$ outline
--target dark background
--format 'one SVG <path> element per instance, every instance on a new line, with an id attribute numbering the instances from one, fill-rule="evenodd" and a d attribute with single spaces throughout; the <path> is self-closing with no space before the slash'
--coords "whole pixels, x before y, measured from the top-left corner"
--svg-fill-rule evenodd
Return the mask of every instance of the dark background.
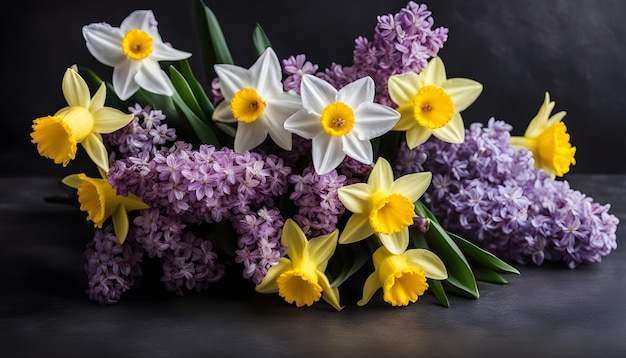
<path id="1" fill-rule="evenodd" d="M 484 91 L 477 101 L 463 113 L 466 126 L 473 122 L 486 123 L 491 116 L 505 120 L 514 126 L 513 134 L 520 135 L 543 101 L 544 92 L 548 90 L 556 104 L 555 111 L 568 111 L 565 121 L 577 150 L 577 166 L 572 167 L 571 173 L 626 173 L 622 135 L 626 132 L 625 108 L 626 73 L 624 66 L 626 27 L 623 22 L 626 11 L 626 2 L 618 0 L 529 0 L 513 2 L 446 0 L 425 2 L 433 13 L 436 25 L 450 28 L 448 41 L 440 53 L 446 64 L 448 77 L 468 77 L 483 83 Z M 3 136 L 0 157 L 3 175 L 42 174 L 64 175 L 71 172 L 39 156 L 29 137 L 31 121 L 35 118 L 51 114 L 65 105 L 60 88 L 64 69 L 74 63 L 94 69 L 105 79 L 110 79 L 111 69 L 97 62 L 87 51 L 81 32 L 81 26 L 94 22 L 105 21 L 116 27 L 134 9 L 152 9 L 158 21 L 161 36 L 179 49 L 195 53 L 190 62 L 200 78 L 204 77 L 194 15 L 194 0 L 176 1 L 143 0 L 63 1 L 20 1 L 0 4 L 2 57 Z M 303 52 L 323 69 L 333 62 L 350 65 L 355 38 L 361 35 L 372 38 L 377 15 L 395 13 L 407 4 L 407 0 L 363 1 L 320 0 L 314 1 L 227 1 L 205 0 L 220 20 L 236 63 L 247 67 L 253 62 L 251 34 L 257 21 L 263 26 L 280 58 Z"/>

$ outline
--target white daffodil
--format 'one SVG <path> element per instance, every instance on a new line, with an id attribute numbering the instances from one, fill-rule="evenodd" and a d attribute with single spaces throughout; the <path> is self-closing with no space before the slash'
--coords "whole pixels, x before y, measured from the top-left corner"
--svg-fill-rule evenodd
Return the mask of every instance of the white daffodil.
<path id="1" fill-rule="evenodd" d="M 464 143 L 465 128 L 460 112 L 473 103 L 482 91 L 482 85 L 476 81 L 464 78 L 447 78 L 443 61 L 438 57 L 434 57 L 421 73 L 409 72 L 389 77 L 388 86 L 390 98 L 398 106 L 397 110 L 402 116 L 393 131 L 406 131 L 406 140 L 408 147 L 412 149 L 428 140 L 433 135 L 445 142 L 454 143 Z"/>
<path id="2" fill-rule="evenodd" d="M 268 134 L 277 145 L 286 150 L 291 150 L 292 144 L 291 134 L 283 126 L 286 119 L 301 108 L 300 96 L 283 91 L 280 62 L 272 48 L 267 48 L 264 52 L 250 68 L 246 69 L 235 65 L 219 64 L 214 67 L 219 78 L 220 90 L 225 99 L 215 108 L 213 119 L 220 122 L 231 123 L 238 122 L 234 143 L 234 150 L 239 153 L 255 148 L 265 140 Z"/>
<path id="3" fill-rule="evenodd" d="M 99 61 L 106 65 L 114 67 L 112 83 L 116 93 L 121 100 L 126 100 L 136 92 L 140 87 L 150 92 L 167 96 L 173 95 L 174 88 L 169 78 L 159 65 L 159 61 L 176 61 L 186 59 L 192 55 L 187 52 L 179 51 L 164 43 L 159 34 L 155 17 L 151 10 L 136 10 L 124 19 L 119 28 L 103 23 L 94 23 L 84 26 L 82 30 L 88 50 Z"/>
<path id="4" fill-rule="evenodd" d="M 364 77 L 337 90 L 327 82 L 312 75 L 304 75 L 302 79 L 301 92 L 303 108 L 285 121 L 285 129 L 307 139 L 312 139 L 312 157 L 315 170 L 320 174 L 324 174 L 334 169 L 342 162 L 346 155 L 365 164 L 371 164 L 373 160 L 373 151 L 370 140 L 380 136 L 389 131 L 399 120 L 398 112 L 389 107 L 373 102 L 374 96 L 374 81 L 369 77 Z"/>

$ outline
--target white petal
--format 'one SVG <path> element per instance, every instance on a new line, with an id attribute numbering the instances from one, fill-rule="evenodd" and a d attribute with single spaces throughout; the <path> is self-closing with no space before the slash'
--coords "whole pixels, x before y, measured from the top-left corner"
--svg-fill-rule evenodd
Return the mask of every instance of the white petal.
<path id="1" fill-rule="evenodd" d="M 452 99 L 456 111 L 460 112 L 464 110 L 476 100 L 482 91 L 483 87 L 479 82 L 470 79 L 460 78 L 453 78 L 455 79 L 450 79 L 444 82 L 441 87 Z"/>
<path id="2" fill-rule="evenodd" d="M 165 72 L 161 68 L 158 63 L 149 59 L 144 59 L 138 73 L 135 76 L 136 83 L 142 88 L 150 92 L 166 96 L 171 96 L 174 94 L 175 90 L 171 81 Z"/>
<path id="3" fill-rule="evenodd" d="M 150 56 L 151 59 L 155 61 L 177 61 L 189 58 L 192 54 L 191 53 L 175 49 L 168 45 L 161 43 L 155 43 L 153 46 L 153 51 Z"/>
<path id="4" fill-rule="evenodd" d="M 337 101 L 343 102 L 354 110 L 362 103 L 370 103 L 374 101 L 375 88 L 373 79 L 369 77 L 364 77 L 345 86 L 338 91 L 337 96 Z"/>
<path id="5" fill-rule="evenodd" d="M 432 130 L 432 134 L 436 137 L 446 142 L 451 143 L 459 144 L 464 142 L 465 134 L 465 130 L 463 121 L 461 115 L 457 112 L 453 117 L 451 121 L 443 127 L 436 129 Z"/>
<path id="6" fill-rule="evenodd" d="M 65 72 L 62 82 L 62 91 L 65 99 L 69 106 L 78 106 L 88 108 L 90 103 L 90 92 L 87 84 L 81 76 L 77 72 L 70 68 L 68 68 Z"/>
<path id="7" fill-rule="evenodd" d="M 116 93 L 119 98 L 124 101 L 131 97 L 139 88 L 139 85 L 134 78 L 139 69 L 140 64 L 133 61 L 126 61 L 114 68 L 112 82 Z"/>
<path id="8" fill-rule="evenodd" d="M 342 147 L 342 142 L 340 138 L 330 137 L 326 135 L 319 135 L 313 138 L 312 147 L 312 157 L 315 170 L 320 175 L 326 174 L 337 167 L 342 162 L 345 157 L 345 154 Z"/>
<path id="9" fill-rule="evenodd" d="M 122 50 L 121 44 L 124 34 L 120 29 L 106 25 L 100 24 L 90 24 L 82 28 L 83 37 L 86 41 L 87 48 L 91 54 L 93 56 L 102 63 L 108 66 L 115 67 L 126 61 L 127 59 Z"/>
<path id="10" fill-rule="evenodd" d="M 284 124 L 285 129 L 288 131 L 306 139 L 311 139 L 315 137 L 323 135 L 323 129 L 321 125 L 319 116 L 314 114 L 310 114 L 304 109 L 295 113 L 286 120 Z"/>
<path id="11" fill-rule="evenodd" d="M 271 115 L 271 111 L 267 111 L 267 107 L 265 113 L 256 121 L 261 121 L 269 134 L 274 143 L 280 147 L 286 150 L 292 150 L 292 134 L 284 128 L 284 120 L 279 116 Z"/>
<path id="12" fill-rule="evenodd" d="M 441 85 L 445 82 L 447 78 L 443 62 L 440 57 L 433 57 L 430 61 L 424 70 L 420 73 L 420 77 L 422 81 L 423 85 L 433 85 L 441 87 Z"/>
<path id="13" fill-rule="evenodd" d="M 346 155 L 364 164 L 373 164 L 373 151 L 372 146 L 369 140 L 360 140 L 354 133 L 350 133 L 341 137 L 343 144 L 343 150 Z"/>
<path id="14" fill-rule="evenodd" d="M 418 74 L 414 72 L 409 72 L 392 76 L 388 79 L 388 89 L 390 97 L 395 104 L 399 106 L 409 103 L 412 103 L 413 98 L 422 86 L 421 81 Z"/>
<path id="15" fill-rule="evenodd" d="M 234 142 L 234 148 L 235 152 L 240 153 L 251 150 L 259 145 L 266 139 L 268 132 L 266 128 L 263 125 L 261 121 L 258 120 L 250 123 L 239 122 Z"/>
<path id="16" fill-rule="evenodd" d="M 212 119 L 216 121 L 228 123 L 234 123 L 238 120 L 233 116 L 229 101 L 224 100 L 217 105 L 212 115 Z"/>
<path id="17" fill-rule="evenodd" d="M 267 48 L 254 64 L 249 69 L 252 78 L 255 82 L 254 84 L 261 97 L 270 96 L 274 94 L 283 92 L 281 67 L 277 56 L 272 48 Z"/>
<path id="18" fill-rule="evenodd" d="M 155 31 L 158 36 L 158 32 L 156 32 L 157 22 L 153 13 L 151 10 L 135 10 L 124 19 L 120 25 L 120 29 L 125 33 L 134 29 L 138 29 L 148 33 L 151 37 L 155 38 Z M 157 37 L 158 41 L 160 42 L 162 38 Z"/>
<path id="19" fill-rule="evenodd" d="M 239 66 L 227 64 L 216 64 L 214 68 L 219 78 L 220 89 L 225 99 L 230 101 L 236 92 L 244 88 L 250 87 L 254 87 L 251 74 L 248 70 Z"/>
<path id="20" fill-rule="evenodd" d="M 303 108 L 310 112 L 321 115 L 326 106 L 336 101 L 337 94 L 337 90 L 327 82 L 312 75 L 303 75 L 301 86 L 301 95 Z"/>
<path id="21" fill-rule="evenodd" d="M 363 103 L 355 111 L 356 122 L 353 130 L 361 140 L 369 140 L 380 136 L 386 133 L 392 129 L 400 119 L 400 113 L 389 107 L 376 103 Z"/>

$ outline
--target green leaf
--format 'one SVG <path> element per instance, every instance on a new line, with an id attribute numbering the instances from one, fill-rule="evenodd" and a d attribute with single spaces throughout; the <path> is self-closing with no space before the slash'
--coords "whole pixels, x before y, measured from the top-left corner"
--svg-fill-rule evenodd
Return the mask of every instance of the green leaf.
<path id="1" fill-rule="evenodd" d="M 440 303 L 446 307 L 450 307 L 449 301 L 446 294 L 442 284 L 441 281 L 431 279 L 427 279 L 427 281 L 429 285 L 429 289 L 434 295 Z"/>
<path id="2" fill-rule="evenodd" d="M 179 95 L 176 92 L 172 97 L 177 109 L 182 113 L 187 120 L 191 126 L 195 134 L 202 144 L 209 144 L 218 147 L 219 145 L 217 138 L 214 133 L 209 126 L 200 119 L 194 113 L 185 103 Z"/>
<path id="3" fill-rule="evenodd" d="M 477 246 L 471 242 L 453 233 L 448 232 L 449 235 L 464 253 L 475 262 L 491 270 L 516 274 L 521 274 L 518 270 L 497 257 L 491 253 Z"/>
<path id="4" fill-rule="evenodd" d="M 474 267 L 474 273 L 477 280 L 494 283 L 499 284 L 506 284 L 509 282 L 495 271 L 487 268 L 481 267 Z"/>
<path id="5" fill-rule="evenodd" d="M 204 114 L 204 118 L 211 118 L 214 110 L 214 106 L 198 80 L 194 76 L 190 65 L 187 59 L 182 61 L 180 61 L 181 71 L 183 75 L 191 89 L 196 99 Z"/>
<path id="6" fill-rule="evenodd" d="M 259 56 L 268 48 L 272 46 L 266 34 L 262 28 L 259 24 L 257 24 L 254 30 L 253 35 L 253 42 L 255 46 L 257 53 L 258 57 Z"/>
<path id="7" fill-rule="evenodd" d="M 329 271 L 333 273 L 332 281 L 330 283 L 330 287 L 338 287 L 361 268 L 369 259 L 371 257 L 371 253 L 360 244 L 352 244 L 354 245 L 343 246 L 345 245 L 340 246 L 336 249 L 332 260 L 328 263 L 330 264 Z"/>
<path id="8" fill-rule="evenodd" d="M 212 10 L 204 4 L 203 0 L 196 0 L 196 16 L 201 46 L 203 56 L 204 60 L 208 83 L 216 76 L 213 66 L 216 64 L 234 64 L 231 54 L 218 21 Z"/>
<path id="9" fill-rule="evenodd" d="M 196 116 L 200 118 L 204 118 L 204 114 L 189 85 L 183 76 L 174 66 L 170 66 L 169 69 L 171 79 L 175 89 L 183 101 L 193 112 Z"/>
<path id="10" fill-rule="evenodd" d="M 459 248 L 439 223 L 431 212 L 420 201 L 416 201 L 415 210 L 417 214 L 423 217 L 429 217 L 431 220 L 430 228 L 425 234 L 426 241 L 430 249 L 438 255 L 444 263 L 448 272 L 448 279 L 445 280 L 456 288 L 463 294 L 471 298 L 478 298 L 479 294 L 474 275 L 469 263 Z"/>

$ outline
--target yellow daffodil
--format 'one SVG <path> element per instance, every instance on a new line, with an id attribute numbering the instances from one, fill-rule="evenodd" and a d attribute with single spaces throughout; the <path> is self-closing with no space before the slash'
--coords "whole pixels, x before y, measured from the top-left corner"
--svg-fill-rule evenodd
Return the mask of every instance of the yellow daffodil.
<path id="1" fill-rule="evenodd" d="M 371 164 L 373 160 L 373 150 L 370 140 L 380 136 L 387 132 L 399 121 L 399 114 L 391 108 L 374 102 L 374 81 L 369 77 L 365 77 L 351 83 L 338 90 L 325 81 L 312 75 L 304 75 L 302 79 L 301 92 L 303 108 L 285 121 L 285 129 L 307 139 L 312 139 L 312 157 L 315 170 L 319 174 L 324 174 L 336 168 L 344 159 L 346 155 L 365 164 Z"/>
<path id="2" fill-rule="evenodd" d="M 111 187 L 107 179 L 90 178 L 83 173 L 68 176 L 63 179 L 63 183 L 78 190 L 78 200 L 80 204 L 80 210 L 87 212 L 88 216 L 88 220 L 92 221 L 96 227 L 101 228 L 106 220 L 110 217 L 112 217 L 115 234 L 123 245 L 129 230 L 129 221 L 127 213 L 128 211 L 144 209 L 150 207 L 136 196 L 130 192 L 128 196 L 117 195 L 115 189 Z"/>
<path id="3" fill-rule="evenodd" d="M 346 186 L 338 190 L 339 198 L 346 208 L 354 214 L 349 219 L 339 239 L 339 243 L 344 244 L 356 242 L 364 239 L 373 234 L 377 235 L 383 245 L 391 252 L 395 254 L 401 254 L 407 249 L 409 240 L 408 227 L 413 224 L 414 210 L 414 202 L 418 200 L 426 190 L 430 184 L 432 176 L 431 172 L 414 173 L 403 176 L 394 181 L 392 169 L 388 161 L 381 157 L 377 161 L 366 183 L 359 183 Z"/>
<path id="4" fill-rule="evenodd" d="M 178 50 L 163 42 L 157 28 L 157 22 L 151 10 L 136 10 L 123 20 L 119 28 L 105 23 L 94 23 L 84 26 L 82 32 L 89 52 L 99 61 L 108 66 L 114 67 L 112 82 L 114 90 L 120 99 L 124 101 L 134 94 L 140 87 L 146 90 L 160 95 L 171 96 L 174 92 L 174 88 L 169 78 L 159 65 L 159 61 L 176 61 L 188 58 L 192 54 Z"/>
<path id="5" fill-rule="evenodd" d="M 91 99 L 89 89 L 84 79 L 74 70 L 68 67 L 63 78 L 62 87 L 63 93 L 68 106 L 61 109 L 54 115 L 38 118 L 33 121 L 31 137 L 32 143 L 36 143 L 39 154 L 53 160 L 57 164 L 67 165 L 70 160 L 74 159 L 77 151 L 77 144 L 81 143 L 87 153 L 94 163 L 103 170 L 108 171 L 108 155 L 100 133 L 110 133 L 127 125 L 133 118 L 133 114 L 126 114 L 116 109 L 104 106 L 106 94 L 106 88 L 103 82 Z"/>
<path id="6" fill-rule="evenodd" d="M 283 228 L 281 240 L 282 245 L 287 247 L 287 257 L 282 257 L 276 265 L 270 268 L 262 282 L 256 286 L 256 291 L 263 293 L 277 293 L 289 303 L 295 303 L 297 307 L 310 306 L 321 298 L 338 310 L 342 309 L 339 303 L 339 293 L 337 287 L 331 287 L 328 278 L 324 273 L 329 259 L 334 253 L 337 243 L 338 230 L 328 235 L 317 237 L 307 241 L 305 235 L 299 226 L 292 220 L 288 218 Z"/>
<path id="7" fill-rule="evenodd" d="M 546 92 L 544 101 L 537 114 L 530 122 L 525 132 L 524 136 L 511 136 L 511 144 L 518 148 L 525 148 L 532 152 L 535 162 L 536 167 L 541 168 L 547 172 L 553 179 L 557 176 L 564 176 L 569 170 L 571 165 L 576 164 L 575 157 L 576 148 L 570 144 L 570 137 L 567 131 L 567 127 L 562 121 L 567 112 L 562 111 L 550 116 L 556 103 L 550 101 L 550 97 L 548 92 Z"/>
<path id="8" fill-rule="evenodd" d="M 277 56 L 272 48 L 267 48 L 264 52 L 251 67 L 247 69 L 234 65 L 223 64 L 215 65 L 215 70 L 219 78 L 220 89 L 225 99 L 215 108 L 213 119 L 220 122 L 231 123 L 238 123 L 234 141 L 234 150 L 240 154 L 258 146 L 269 136 L 277 145 L 286 150 L 292 150 L 292 135 L 283 126 L 286 119 L 301 108 L 301 101 L 298 95 L 284 91 L 282 85 L 282 77 L 280 64 Z"/>
<path id="9" fill-rule="evenodd" d="M 373 253 L 373 259 L 375 270 L 367 279 L 364 285 L 362 298 L 357 304 L 361 306 L 366 305 L 379 288 L 383 287 L 383 300 L 394 306 L 406 306 L 410 302 L 414 303 L 428 288 L 427 278 L 439 280 L 445 280 L 448 276 L 445 266 L 439 257 L 432 252 L 424 249 L 410 249 L 401 254 L 393 254 L 384 247 L 380 247 Z"/>
<path id="10" fill-rule="evenodd" d="M 464 125 L 460 112 L 473 103 L 482 91 L 482 85 L 474 80 L 463 78 L 447 78 L 443 61 L 438 57 L 434 57 L 421 73 L 409 72 L 389 77 L 388 88 L 390 97 L 397 106 L 397 110 L 402 116 L 393 131 L 406 131 L 406 140 L 408 147 L 412 149 L 428 140 L 433 135 L 445 142 L 454 143 L 460 143 L 464 141 L 465 130 Z"/>

